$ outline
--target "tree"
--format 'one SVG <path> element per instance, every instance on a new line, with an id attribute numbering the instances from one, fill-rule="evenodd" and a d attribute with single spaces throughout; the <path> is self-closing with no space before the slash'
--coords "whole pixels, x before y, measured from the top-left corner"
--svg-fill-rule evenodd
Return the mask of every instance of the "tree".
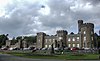
<path id="1" fill-rule="evenodd" d="M 25 36 L 24 39 L 27 39 L 25 40 L 29 43 L 35 43 L 36 41 L 36 36 Z"/>
<path id="2" fill-rule="evenodd" d="M 7 38 L 8 34 L 4 35 L 6 34 L 2 34 L 1 36 L 0 34 L 0 48 L 3 47 L 1 46 L 6 44 L 6 40 L 8 40 L 8 36 Z"/>
<path id="3" fill-rule="evenodd" d="M 17 38 L 16 36 L 16 40 L 18 40 L 22 39 L 22 36 L 18 36 Z"/>
<path id="4" fill-rule="evenodd" d="M 36 43 L 36 36 L 20 36 L 16 37 L 16 38 L 17 39 L 13 38 L 13 43 L 15 43 L 19 41 L 17 40 L 22 40 L 23 42 L 23 40 L 27 42 L 29 44 Z M 14 41 L 14 39 L 15 39 L 15 40 Z"/>

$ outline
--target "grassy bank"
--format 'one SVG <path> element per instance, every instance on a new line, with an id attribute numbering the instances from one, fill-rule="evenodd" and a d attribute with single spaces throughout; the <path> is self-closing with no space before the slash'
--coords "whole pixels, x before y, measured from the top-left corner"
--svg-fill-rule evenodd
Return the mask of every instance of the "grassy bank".
<path id="1" fill-rule="evenodd" d="M 29 52 L 25 53 L 27 52 L 0 52 L 0 53 L 9 54 L 16 56 L 24 57 L 29 58 L 33 58 L 46 59 L 56 59 L 69 60 L 81 60 L 79 59 L 88 60 L 94 60 L 97 59 L 95 60 L 99 59 L 99 55 L 97 54 L 73 54 L 59 55 L 49 55 L 51 54 L 47 55 L 37 54 Z"/>

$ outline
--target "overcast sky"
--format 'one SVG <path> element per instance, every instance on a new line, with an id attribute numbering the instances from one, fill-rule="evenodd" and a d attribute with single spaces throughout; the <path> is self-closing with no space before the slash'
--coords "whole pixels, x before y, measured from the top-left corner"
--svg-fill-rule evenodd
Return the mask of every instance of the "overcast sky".
<path id="1" fill-rule="evenodd" d="M 95 27 L 95 31 L 97 34 L 100 29 L 100 0 L 0 0 L 0 34 L 9 34 L 10 37 L 22 35 L 34 35 L 38 32 L 44 32 L 48 34 L 55 34 L 57 30 L 59 30 L 63 29 L 68 31 L 68 33 L 72 32 L 72 31 L 76 33 L 78 32 L 77 27 L 77 20 L 81 19 L 85 21 L 83 22 L 87 22 L 94 23 Z"/>

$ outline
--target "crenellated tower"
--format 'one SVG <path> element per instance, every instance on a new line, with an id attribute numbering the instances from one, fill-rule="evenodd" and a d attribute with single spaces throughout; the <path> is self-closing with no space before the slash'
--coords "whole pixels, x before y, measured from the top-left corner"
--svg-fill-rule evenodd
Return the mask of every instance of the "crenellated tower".
<path id="1" fill-rule="evenodd" d="M 58 30 L 57 32 L 58 42 L 57 40 L 58 47 L 66 47 L 67 45 L 67 38 L 66 40 L 68 32 L 65 30 Z"/>
<path id="2" fill-rule="evenodd" d="M 81 37 L 81 45 L 80 43 L 81 47 L 82 48 L 94 48 L 94 24 L 92 23 L 83 23 L 83 21 L 81 20 L 78 21 L 79 32 L 81 35 L 80 39 Z"/>
<path id="3" fill-rule="evenodd" d="M 40 33 L 37 33 L 37 38 L 36 45 L 37 43 L 36 47 L 39 48 L 43 48 L 44 46 L 44 38 L 46 35 L 46 34 L 42 32 L 38 32 Z"/>

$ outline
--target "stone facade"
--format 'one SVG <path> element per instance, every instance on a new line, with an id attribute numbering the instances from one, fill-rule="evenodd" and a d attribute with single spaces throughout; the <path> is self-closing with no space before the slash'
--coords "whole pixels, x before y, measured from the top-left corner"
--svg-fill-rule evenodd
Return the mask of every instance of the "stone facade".
<path id="1" fill-rule="evenodd" d="M 81 41 L 80 43 L 80 34 L 71 34 L 67 35 L 67 43 L 68 47 L 76 47 L 81 48 L 80 45 Z"/>
<path id="2" fill-rule="evenodd" d="M 37 33 L 37 44 L 36 42 L 37 46 L 36 44 L 37 48 L 50 48 L 52 44 L 53 44 L 53 45 L 56 49 L 56 47 L 60 47 L 64 46 L 62 47 L 67 46 L 66 39 L 67 31 L 63 30 L 59 30 L 61 31 L 57 31 L 57 35 L 53 35 L 51 36 L 47 35 L 44 33 L 43 32 Z"/>
<path id="3" fill-rule="evenodd" d="M 58 48 L 63 47 L 70 47 L 71 49 L 71 47 L 86 48 L 94 48 L 97 46 L 94 46 L 94 42 L 96 42 L 94 39 L 94 24 L 92 23 L 83 23 L 83 20 L 78 20 L 78 33 L 76 34 L 73 33 L 69 34 L 68 33 L 66 30 L 59 30 L 55 33 L 57 34 L 55 35 L 50 36 L 45 34 L 46 33 L 41 32 L 37 33 L 37 38 L 36 47 L 39 48 L 50 48 L 52 44 L 54 44 L 52 45 L 56 48 L 57 46 Z"/>

